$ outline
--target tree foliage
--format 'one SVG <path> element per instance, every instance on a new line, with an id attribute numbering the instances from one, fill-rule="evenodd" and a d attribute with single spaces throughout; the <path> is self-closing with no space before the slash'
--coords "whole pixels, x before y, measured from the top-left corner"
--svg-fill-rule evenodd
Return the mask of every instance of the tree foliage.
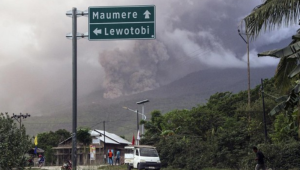
<path id="1" fill-rule="evenodd" d="M 45 158 L 47 159 L 46 164 L 53 164 L 55 160 L 54 161 L 54 157 L 52 147 L 57 147 L 59 143 L 65 140 L 71 136 L 71 133 L 68 131 L 64 129 L 60 129 L 54 132 L 50 131 L 51 132 L 46 132 L 38 134 L 38 147 L 44 149 L 45 153 Z"/>
<path id="2" fill-rule="evenodd" d="M 81 129 L 77 130 L 77 140 L 85 145 L 89 145 L 92 141 L 92 138 L 89 132 L 91 130 L 88 128 L 79 128 Z"/>
<path id="3" fill-rule="evenodd" d="M 9 117 L 9 116 L 6 112 L 6 114 L 1 113 L 0 118 L 0 165 L 1 169 L 12 169 L 13 167 L 17 167 L 21 169 L 24 169 L 25 164 L 27 163 L 27 159 L 25 155 L 29 150 L 31 145 L 31 141 L 26 133 L 25 127 L 22 124 L 21 128 L 17 127 L 17 126 L 13 119 Z"/>
<path id="4" fill-rule="evenodd" d="M 163 114 L 157 110 L 152 112 L 150 121 L 141 122 L 145 124 L 146 132 L 140 143 L 144 144 L 148 144 L 156 146 L 160 155 L 163 166 L 181 169 L 203 169 L 209 167 L 213 167 L 237 169 L 252 169 L 255 165 L 254 159 L 255 155 L 252 151 L 252 146 L 256 145 L 261 145 L 267 152 L 271 147 L 266 147 L 269 145 L 279 147 L 281 143 L 289 150 L 298 146 L 290 142 L 298 140 L 292 136 L 296 133 L 292 130 L 283 133 L 283 129 L 288 125 L 287 121 L 281 120 L 286 117 L 267 116 L 266 124 L 269 135 L 269 139 L 265 142 L 261 91 L 261 87 L 258 86 L 251 90 L 252 104 L 251 109 L 247 109 L 247 92 L 243 91 L 237 94 L 229 92 L 216 93 L 210 97 L 205 105 L 200 105 L 189 110 L 176 110 Z M 274 79 L 264 81 L 265 93 L 276 95 L 276 89 L 274 85 Z M 267 114 L 276 104 L 275 98 L 269 95 L 265 97 L 265 113 Z M 273 152 L 269 155 L 275 159 L 279 159 Z M 297 155 L 286 155 L 291 161 L 291 157 Z M 292 164 L 285 167 L 292 167 L 296 164 Z M 268 143 L 267 146 L 261 144 Z M 279 168 L 279 163 L 275 165 Z M 268 157 L 268 152 L 265 153 Z"/>

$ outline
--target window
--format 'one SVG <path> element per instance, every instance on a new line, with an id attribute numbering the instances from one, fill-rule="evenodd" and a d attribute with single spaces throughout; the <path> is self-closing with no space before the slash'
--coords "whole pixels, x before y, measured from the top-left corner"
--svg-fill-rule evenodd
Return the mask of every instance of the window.
<path id="1" fill-rule="evenodd" d="M 158 157 L 158 153 L 157 153 L 156 149 L 152 148 L 140 148 L 140 154 L 141 156 L 150 157 Z"/>
<path id="2" fill-rule="evenodd" d="M 125 149 L 125 153 L 130 154 L 134 154 L 134 150 L 132 149 Z"/>
<path id="3" fill-rule="evenodd" d="M 140 151 L 136 150 L 136 155 L 139 156 L 139 152 Z"/>

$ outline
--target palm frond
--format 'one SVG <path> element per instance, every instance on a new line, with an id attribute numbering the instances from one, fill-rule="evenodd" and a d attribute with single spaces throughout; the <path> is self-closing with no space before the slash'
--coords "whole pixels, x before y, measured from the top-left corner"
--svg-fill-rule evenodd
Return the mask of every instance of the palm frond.
<path id="1" fill-rule="evenodd" d="M 263 29 L 266 30 L 272 30 L 277 27 L 279 27 L 283 25 L 288 26 L 297 23 L 299 16 L 300 0 L 266 0 L 264 3 L 254 8 L 252 12 L 247 16 L 243 19 L 245 21 L 246 25 L 246 31 L 250 36 L 251 39 L 255 39 Z"/>
<path id="2" fill-rule="evenodd" d="M 300 65 L 299 65 L 290 72 L 288 77 L 291 78 L 292 78 L 298 74 L 300 73 Z"/>
<path id="3" fill-rule="evenodd" d="M 288 77 L 289 73 L 297 66 L 297 60 L 295 59 L 288 59 L 287 57 L 283 57 L 279 62 L 279 64 L 278 64 L 274 78 L 275 78 L 275 85 L 279 90 L 280 88 L 281 93 L 284 93 L 288 91 L 292 84 L 292 80 L 289 78 Z"/>

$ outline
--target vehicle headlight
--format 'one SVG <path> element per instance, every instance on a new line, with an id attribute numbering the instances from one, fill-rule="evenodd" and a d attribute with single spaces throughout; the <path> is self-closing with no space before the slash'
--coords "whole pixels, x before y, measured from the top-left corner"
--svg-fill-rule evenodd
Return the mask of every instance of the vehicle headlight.
<path id="1" fill-rule="evenodd" d="M 160 159 L 159 161 L 158 159 L 157 163 L 161 163 Z"/>
<path id="2" fill-rule="evenodd" d="M 140 162 L 147 162 L 145 160 L 141 159 Z"/>

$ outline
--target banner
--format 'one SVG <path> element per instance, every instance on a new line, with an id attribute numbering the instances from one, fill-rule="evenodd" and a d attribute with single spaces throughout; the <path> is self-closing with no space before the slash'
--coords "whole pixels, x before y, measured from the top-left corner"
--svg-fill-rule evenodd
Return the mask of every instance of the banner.
<path id="1" fill-rule="evenodd" d="M 37 136 L 36 134 L 34 141 L 35 147 L 34 154 L 37 154 L 37 147 L 38 141 Z"/>
<path id="2" fill-rule="evenodd" d="M 140 140 L 140 131 L 138 129 L 137 136 L 137 140 Z"/>
<path id="3" fill-rule="evenodd" d="M 96 160 L 96 150 L 94 145 L 90 145 L 90 160 Z"/>
<path id="4" fill-rule="evenodd" d="M 133 134 L 132 145 L 135 145 L 135 138 Z"/>

